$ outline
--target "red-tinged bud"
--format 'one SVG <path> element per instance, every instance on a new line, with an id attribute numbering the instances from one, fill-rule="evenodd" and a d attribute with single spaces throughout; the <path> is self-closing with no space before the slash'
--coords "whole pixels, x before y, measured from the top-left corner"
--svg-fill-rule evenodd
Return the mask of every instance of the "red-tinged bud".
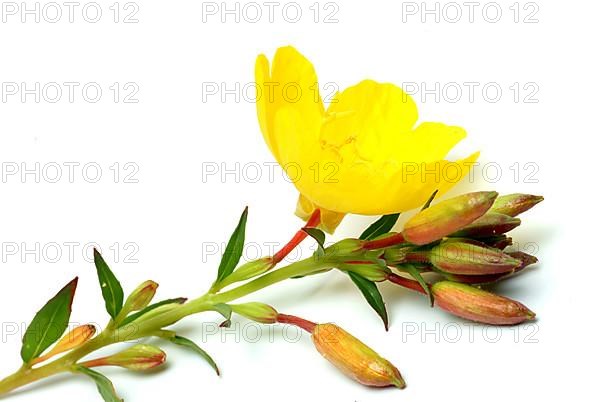
<path id="1" fill-rule="evenodd" d="M 277 322 L 277 318 L 278 314 L 276 310 L 272 307 L 266 304 L 257 302 L 248 302 L 250 303 L 236 304 L 231 304 L 232 311 L 245 317 L 251 320 L 261 323 L 268 324 L 272 324 Z"/>
<path id="2" fill-rule="evenodd" d="M 516 259 L 520 260 L 522 265 L 518 267 L 516 271 L 522 270 L 523 269 L 530 265 L 532 265 L 538 262 L 539 260 L 534 256 L 524 252 L 518 251 L 514 252 L 508 252 L 507 254 Z"/>
<path id="3" fill-rule="evenodd" d="M 484 239 L 481 240 L 484 242 L 489 246 L 495 248 L 502 250 L 509 246 L 513 244 L 513 242 L 512 238 L 505 235 L 499 235 L 501 236 L 496 236 Z"/>
<path id="4" fill-rule="evenodd" d="M 317 324 L 312 331 L 312 339 L 319 353 L 347 376 L 366 386 L 379 387 L 395 386 L 399 388 L 405 388 L 405 383 L 397 368 L 355 337 L 333 323 Z"/>
<path id="5" fill-rule="evenodd" d="M 541 196 L 515 193 L 515 194 L 504 195 L 497 198 L 492 207 L 492 211 L 500 213 L 514 217 L 528 210 L 545 199 Z"/>
<path id="6" fill-rule="evenodd" d="M 495 325 L 512 325 L 536 318 L 535 314 L 524 305 L 516 301 L 465 284 L 449 281 L 442 281 L 434 284 L 431 288 L 436 304 L 441 308 L 459 317 L 478 322 Z"/>
<path id="7" fill-rule="evenodd" d="M 429 244 L 453 233 L 472 223 L 483 215 L 489 210 L 498 194 L 498 192 L 475 192 L 462 195 L 436 204 L 420 212 L 410 219 L 405 225 L 402 234 L 405 240 L 414 244 L 419 245 Z"/>
<path id="8" fill-rule="evenodd" d="M 122 310 L 124 314 L 131 312 L 140 310 L 148 306 L 154 297 L 157 289 L 159 285 L 155 281 L 148 280 L 139 285 L 128 297 L 124 305 Z"/>
<path id="9" fill-rule="evenodd" d="M 512 271 L 506 273 L 481 275 L 470 275 L 450 274 L 444 273 L 444 275 L 447 279 L 458 282 L 474 285 L 488 284 L 512 277 L 515 274 L 521 271 L 527 267 L 538 262 L 538 258 L 523 252 L 511 252 L 505 253 L 512 257 L 521 261 L 520 265 Z"/>
<path id="10" fill-rule="evenodd" d="M 140 344 L 113 355 L 82 363 L 83 366 L 90 368 L 100 366 L 118 366 L 135 371 L 141 371 L 148 370 L 163 364 L 166 360 L 166 354 L 160 349 L 154 346 L 145 344 Z"/>
<path id="11" fill-rule="evenodd" d="M 454 274 L 476 275 L 497 274 L 511 272 L 521 265 L 521 261 L 510 256 L 497 249 L 492 248 L 458 240 L 450 240 L 443 242 L 431 250 L 429 257 L 431 263 L 442 272 Z"/>
<path id="12" fill-rule="evenodd" d="M 510 216 L 495 212 L 488 211 L 486 214 L 479 218 L 469 225 L 451 235 L 453 237 L 490 237 L 500 235 L 513 229 L 520 225 L 521 220 Z"/>
<path id="13" fill-rule="evenodd" d="M 47 353 L 34 360 L 32 364 L 37 364 L 45 361 L 57 355 L 73 349 L 82 345 L 94 336 L 96 332 L 96 329 L 94 325 L 89 324 L 80 326 L 79 326 L 70 331 Z"/>

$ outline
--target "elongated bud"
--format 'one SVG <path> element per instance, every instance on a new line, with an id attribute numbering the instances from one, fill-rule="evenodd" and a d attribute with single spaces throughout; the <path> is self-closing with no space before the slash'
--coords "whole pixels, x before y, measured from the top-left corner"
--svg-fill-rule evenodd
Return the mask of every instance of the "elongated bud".
<path id="1" fill-rule="evenodd" d="M 516 251 L 518 252 L 513 252 L 505 253 L 516 259 L 520 260 L 521 264 L 512 271 L 506 273 L 479 275 L 465 275 L 444 273 L 444 275 L 447 279 L 458 282 L 475 285 L 487 284 L 499 281 L 510 277 L 526 268 L 528 266 L 537 263 L 538 259 L 535 257 L 526 253 Z"/>
<path id="2" fill-rule="evenodd" d="M 452 240 L 443 242 L 431 250 L 429 258 L 431 263 L 438 269 L 443 272 L 457 274 L 475 275 L 496 274 L 510 272 L 521 266 L 521 261 L 508 255 L 497 249 L 461 241 L 459 240 Z"/>
<path id="3" fill-rule="evenodd" d="M 434 242 L 459 230 L 470 224 L 483 215 L 489 210 L 498 194 L 497 192 L 473 192 L 456 197 L 436 204 L 420 212 L 409 220 L 405 225 L 402 234 L 405 239 L 410 242 L 417 245 L 422 245 Z"/>
<path id="4" fill-rule="evenodd" d="M 266 304 L 257 302 L 248 302 L 250 303 L 236 304 L 238 305 L 231 304 L 232 311 L 245 317 L 251 320 L 261 323 L 268 324 L 272 324 L 277 322 L 277 317 L 278 313 L 274 308 Z"/>
<path id="5" fill-rule="evenodd" d="M 232 274 L 227 277 L 219 284 L 219 288 L 222 288 L 230 284 L 250 279 L 270 270 L 273 266 L 273 262 L 269 257 L 256 260 L 250 261 L 244 264 L 235 270 Z"/>
<path id="6" fill-rule="evenodd" d="M 536 318 L 535 314 L 524 305 L 516 301 L 465 284 L 449 281 L 442 281 L 434 284 L 431 288 L 436 304 L 441 308 L 459 317 L 478 322 L 495 325 L 512 325 Z"/>
<path id="7" fill-rule="evenodd" d="M 397 368 L 355 337 L 333 323 L 317 324 L 312 332 L 312 339 L 319 353 L 347 376 L 366 386 L 379 387 L 395 386 L 399 388 L 405 388 L 405 383 Z"/>
<path id="8" fill-rule="evenodd" d="M 94 325 L 88 324 L 86 325 L 78 326 L 65 335 L 49 352 L 42 356 L 41 356 L 34 360 L 33 364 L 37 364 L 47 360 L 50 358 L 80 346 L 85 343 L 95 335 L 96 329 Z"/>
<path id="9" fill-rule="evenodd" d="M 148 280 L 139 285 L 128 297 L 124 305 L 122 310 L 128 313 L 131 312 L 140 310 L 148 306 L 154 297 L 157 289 L 159 285 L 155 281 Z"/>
<path id="10" fill-rule="evenodd" d="M 166 360 L 166 354 L 160 349 L 154 346 L 145 344 L 140 344 L 113 355 L 98 359 L 82 363 L 82 365 L 86 367 L 109 366 L 118 366 L 135 371 L 141 371 L 148 370 L 163 364 Z"/>
<path id="11" fill-rule="evenodd" d="M 375 282 L 380 282 L 386 280 L 388 275 L 391 271 L 386 265 L 384 260 L 373 261 L 358 260 L 354 261 L 346 261 L 339 265 L 339 269 L 356 273 L 369 280 Z"/>
<path id="12" fill-rule="evenodd" d="M 545 199 L 541 196 L 515 193 L 515 194 L 504 195 L 497 198 L 492 207 L 492 211 L 500 213 L 514 217 L 528 210 Z"/>
<path id="13" fill-rule="evenodd" d="M 521 220 L 504 214 L 488 211 L 487 213 L 462 229 L 452 234 L 451 237 L 490 237 L 500 235 L 513 229 L 520 225 Z"/>

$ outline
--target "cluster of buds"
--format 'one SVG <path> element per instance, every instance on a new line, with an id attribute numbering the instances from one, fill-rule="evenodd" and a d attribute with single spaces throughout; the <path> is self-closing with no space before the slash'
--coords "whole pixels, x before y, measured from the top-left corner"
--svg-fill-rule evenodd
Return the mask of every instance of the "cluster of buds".
<path id="1" fill-rule="evenodd" d="M 512 243 L 512 238 L 505 234 L 520 225 L 521 221 L 517 216 L 542 201 L 542 197 L 524 194 L 513 194 L 500 196 L 495 192 L 477 192 L 466 194 L 441 202 L 423 210 L 411 218 L 400 233 L 390 233 L 363 243 L 362 248 L 369 251 L 379 250 L 386 265 L 400 272 L 406 272 L 414 276 L 434 272 L 444 280 L 432 285 L 423 281 L 413 281 L 394 273 L 384 273 L 387 279 L 395 283 L 430 295 L 437 306 L 460 317 L 479 322 L 498 325 L 516 324 L 534 318 L 535 314 L 519 302 L 491 293 L 474 286 L 484 285 L 510 277 L 537 262 L 537 258 L 524 252 L 506 250 Z"/>

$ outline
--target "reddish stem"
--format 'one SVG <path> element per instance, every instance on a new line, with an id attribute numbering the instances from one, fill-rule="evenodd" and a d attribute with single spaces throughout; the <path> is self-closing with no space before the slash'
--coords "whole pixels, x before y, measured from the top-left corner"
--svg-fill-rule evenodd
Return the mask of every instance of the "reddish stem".
<path id="1" fill-rule="evenodd" d="M 306 232 L 300 229 L 294 236 L 283 248 L 273 255 L 272 260 L 273 266 L 280 262 L 293 250 L 308 236 Z M 319 209 L 316 209 L 312 214 L 308 220 L 303 228 L 313 228 L 319 225 L 321 218 Z"/>
<path id="2" fill-rule="evenodd" d="M 405 239 L 402 233 L 398 233 L 381 239 L 375 240 L 367 241 L 363 244 L 363 248 L 369 250 L 383 248 L 399 244 L 405 242 Z"/>
<path id="3" fill-rule="evenodd" d="M 411 280 L 403 277 L 394 273 L 391 273 L 386 276 L 388 280 L 393 283 L 401 286 L 418 292 L 424 294 L 426 294 L 425 290 L 422 287 L 417 281 Z"/>
<path id="4" fill-rule="evenodd" d="M 278 323 L 295 325 L 301 328 L 310 333 L 312 333 L 317 324 L 313 322 L 306 320 L 296 316 L 283 314 L 277 314 L 277 321 Z"/>

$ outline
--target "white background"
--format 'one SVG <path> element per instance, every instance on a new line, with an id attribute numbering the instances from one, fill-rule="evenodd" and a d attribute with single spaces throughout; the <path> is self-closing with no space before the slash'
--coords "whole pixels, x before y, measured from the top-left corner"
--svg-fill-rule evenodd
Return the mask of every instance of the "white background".
<path id="1" fill-rule="evenodd" d="M 453 24 L 457 7 L 439 4 L 438 12 L 421 21 L 423 6 L 417 1 L 417 15 L 402 13 L 414 7 L 391 1 L 319 3 L 316 24 L 313 2 L 298 1 L 303 16 L 293 24 L 294 10 L 278 5 L 270 23 L 267 8 L 261 1 L 262 20 L 251 23 L 256 9 L 239 6 L 239 23 L 233 14 L 221 22 L 223 7 L 219 1 L 217 15 L 202 14 L 208 5 L 199 1 L 138 1 L 137 24 L 122 21 L 134 8 L 122 1 L 118 24 L 110 1 L 99 1 L 103 13 L 99 23 L 86 22 L 79 6 L 70 24 L 65 5 L 61 22 L 49 23 L 54 11 L 36 23 L 35 16 L 4 15 L 0 27 L 0 77 L 4 90 L 16 84 L 79 83 L 71 103 L 65 85 L 61 99 L 51 104 L 54 95 L 5 95 L 0 104 L 0 158 L 3 168 L 0 208 L 2 254 L 0 374 L 8 374 L 18 367 L 21 332 L 14 325 L 25 325 L 48 298 L 75 275 L 81 278 L 71 321 L 104 323 L 106 319 L 93 265 L 83 255 L 95 241 L 127 290 L 148 278 L 160 282 L 159 298 L 202 294 L 214 277 L 219 258 L 214 249 L 227 240 L 245 204 L 250 206 L 247 239 L 253 246 L 245 257 L 269 253 L 269 242 L 285 242 L 301 223 L 293 214 L 297 192 L 279 173 L 270 181 L 268 164 L 274 161 L 260 137 L 252 96 L 208 94 L 206 88 L 214 83 L 233 89 L 252 83 L 255 57 L 262 52 L 271 57 L 278 46 L 292 44 L 314 62 L 322 85 L 333 83 L 342 89 L 365 78 L 396 83 L 417 83 L 421 89 L 439 87 L 442 93 L 416 96 L 421 121 L 439 121 L 463 126 L 470 135 L 452 154 L 458 157 L 480 148 L 482 165 L 492 163 L 490 170 L 475 169 L 474 180 L 462 182 L 453 193 L 486 189 L 543 194 L 547 200 L 523 216 L 524 224 L 513 233 L 521 245 L 535 243 L 541 263 L 517 278 L 494 287 L 496 291 L 524 302 L 539 315 L 533 326 L 497 329 L 473 326 L 429 307 L 423 298 L 392 286 L 381 286 L 393 324 L 388 333 L 346 277 L 336 272 L 282 284 L 252 296 L 285 312 L 322 322 L 335 321 L 399 366 L 409 386 L 404 391 L 367 389 L 345 378 L 319 356 L 306 335 L 294 341 L 295 334 L 262 327 L 261 340 L 255 341 L 257 327 L 237 318 L 238 331 L 214 332 L 217 315 L 196 316 L 177 325 L 183 334 L 204 344 L 223 369 L 219 379 L 200 358 L 165 345 L 170 358 L 167 369 L 144 377 L 114 368 L 104 370 L 124 398 L 129 401 L 182 400 L 289 400 L 380 401 L 400 398 L 413 401 L 454 400 L 470 401 L 568 397 L 575 400 L 593 392 L 595 372 L 586 362 L 597 360 L 596 282 L 599 278 L 592 243 L 597 228 L 595 164 L 597 99 L 597 2 L 519 2 L 501 1 L 485 15 L 481 1 L 469 22 L 468 7 L 458 2 L 463 17 Z M 18 392 L 12 400 L 100 400 L 89 380 L 62 377 Z M 333 239 L 356 235 L 374 218 L 352 217 L 344 221 Z M 97 83 L 104 92 L 96 104 L 84 99 L 80 89 L 87 83 Z M 488 83 L 503 90 L 497 103 L 484 96 L 481 88 Z M 32 169 L 38 162 L 42 170 L 39 184 L 33 174 L 20 177 L 23 166 Z M 137 86 L 136 103 L 125 103 L 124 96 Z M 51 184 L 56 164 L 63 166 L 61 180 Z M 66 163 L 77 163 L 71 184 Z M 471 100 L 465 82 L 478 83 Z M 94 184 L 94 165 L 102 170 L 102 177 Z M 460 98 L 450 91 L 457 84 L 464 90 Z M 206 175 L 208 166 L 220 169 L 215 175 Z M 495 12 L 499 6 L 503 16 L 494 24 Z M 323 21 L 334 10 L 336 22 Z M 121 88 L 116 104 L 113 83 Z M 16 166 L 21 170 L 14 176 L 6 173 Z M 263 166 L 257 182 L 255 164 Z M 224 167 L 238 172 L 222 176 Z"/>

